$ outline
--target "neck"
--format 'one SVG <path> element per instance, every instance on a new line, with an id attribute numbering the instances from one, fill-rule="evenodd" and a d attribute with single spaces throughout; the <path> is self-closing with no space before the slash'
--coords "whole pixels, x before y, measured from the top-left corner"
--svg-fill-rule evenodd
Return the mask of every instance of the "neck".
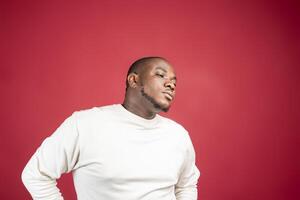
<path id="1" fill-rule="evenodd" d="M 153 111 L 145 109 L 147 108 L 142 104 L 135 101 L 131 101 L 128 99 L 126 97 L 122 105 L 122 106 L 129 111 L 137 115 L 146 119 L 153 119 L 156 115 L 157 113 Z"/>

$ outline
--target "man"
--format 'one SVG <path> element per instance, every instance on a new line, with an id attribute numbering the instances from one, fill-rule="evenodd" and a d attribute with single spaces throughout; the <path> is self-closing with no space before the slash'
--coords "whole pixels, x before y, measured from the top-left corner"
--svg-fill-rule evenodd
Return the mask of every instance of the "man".
<path id="1" fill-rule="evenodd" d="M 123 104 L 118 104 L 94 108 L 75 112 L 61 124 L 59 128 L 49 137 L 44 141 L 29 161 L 22 173 L 22 181 L 34 199 L 64 199 L 56 186 L 56 179 L 60 178 L 62 173 L 72 172 L 78 200 L 197 200 L 197 181 L 200 175 L 199 171 L 195 164 L 195 154 L 193 146 L 187 131 L 179 124 L 157 114 L 162 111 L 167 112 L 175 96 L 176 80 L 175 72 L 170 64 L 166 59 L 159 57 L 146 57 L 138 60 L 132 64 L 127 74 L 126 93 Z"/>

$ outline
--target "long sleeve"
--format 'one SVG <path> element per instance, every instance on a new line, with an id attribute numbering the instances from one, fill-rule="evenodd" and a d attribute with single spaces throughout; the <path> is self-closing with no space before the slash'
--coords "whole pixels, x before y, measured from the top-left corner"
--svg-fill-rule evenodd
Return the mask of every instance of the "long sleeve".
<path id="1" fill-rule="evenodd" d="M 74 167 L 77 161 L 79 154 L 79 136 L 76 124 L 76 111 L 62 123 L 50 137 L 46 138 L 31 158 L 25 167 L 23 171 L 21 176 L 23 183 L 31 195 L 33 199 L 40 200 L 62 200 L 63 198 L 59 190 L 56 185 L 57 185 L 56 179 L 60 178 L 61 174 L 71 171 Z"/>
<path id="2" fill-rule="evenodd" d="M 188 141 L 188 146 L 187 153 L 185 158 L 185 162 L 178 181 L 176 185 L 175 186 L 175 195 L 177 200 L 197 200 L 197 194 L 198 196 L 197 187 L 197 183 L 200 176 L 200 172 L 195 164 L 195 153 L 193 145 L 190 139 L 190 137 Z"/>

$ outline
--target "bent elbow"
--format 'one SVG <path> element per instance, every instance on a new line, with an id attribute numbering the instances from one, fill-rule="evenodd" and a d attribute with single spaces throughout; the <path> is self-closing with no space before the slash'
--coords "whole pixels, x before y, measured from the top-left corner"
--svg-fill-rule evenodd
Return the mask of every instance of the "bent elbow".
<path id="1" fill-rule="evenodd" d="M 27 187 L 29 179 L 30 179 L 30 175 L 29 177 L 28 172 L 26 166 L 22 171 L 21 176 L 22 183 L 26 186 L 24 187 Z"/>

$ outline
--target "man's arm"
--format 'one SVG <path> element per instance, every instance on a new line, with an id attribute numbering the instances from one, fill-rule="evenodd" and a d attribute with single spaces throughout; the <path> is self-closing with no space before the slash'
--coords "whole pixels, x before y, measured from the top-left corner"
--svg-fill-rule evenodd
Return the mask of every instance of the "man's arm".
<path id="1" fill-rule="evenodd" d="M 51 136 L 45 139 L 41 145 L 34 154 L 29 161 L 25 167 L 23 171 L 21 176 L 23 183 L 31 195 L 33 199 L 42 200 L 62 200 L 63 198 L 59 190 L 56 185 L 57 185 L 56 179 L 60 178 L 62 173 L 70 172 L 74 167 L 77 161 L 79 153 L 79 138 L 76 121 L 76 112 L 75 112 L 61 124 Z"/>
<path id="2" fill-rule="evenodd" d="M 189 137 L 188 139 L 188 147 L 185 159 L 185 162 L 178 181 L 176 185 L 175 186 L 175 195 L 177 200 L 197 200 L 197 196 L 198 194 L 197 189 L 197 185 L 198 179 L 200 176 L 200 172 L 195 164 L 195 153 L 193 145 Z"/>

